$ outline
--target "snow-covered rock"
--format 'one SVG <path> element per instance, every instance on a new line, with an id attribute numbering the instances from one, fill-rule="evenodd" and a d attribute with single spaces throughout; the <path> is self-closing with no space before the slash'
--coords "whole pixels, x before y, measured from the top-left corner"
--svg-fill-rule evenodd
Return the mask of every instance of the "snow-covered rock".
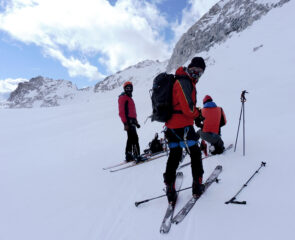
<path id="1" fill-rule="evenodd" d="M 21 108 L 42 107 L 46 107 L 59 106 L 61 102 L 65 100 L 72 99 L 79 90 L 78 90 L 76 86 L 72 84 L 72 82 L 64 80 L 55 80 L 38 76 L 39 77 L 32 78 L 29 82 L 25 82 L 19 83 L 17 89 L 11 93 L 8 99 L 8 103 L 10 108 Z"/>
<path id="2" fill-rule="evenodd" d="M 195 55 L 203 51 L 208 51 L 213 45 L 229 38 L 232 32 L 240 32 L 252 25 L 252 23 L 258 20 L 272 9 L 281 6 L 291 0 L 222 0 L 216 4 L 180 38 L 175 47 L 167 67 L 167 71 L 170 72 L 176 69 L 177 67 L 182 65 Z"/>
<path id="3" fill-rule="evenodd" d="M 151 80 L 159 73 L 165 71 L 165 67 L 167 66 L 167 61 L 163 62 L 149 60 L 145 60 L 135 65 L 129 67 L 112 75 L 109 76 L 102 81 L 96 84 L 94 88 L 95 93 L 96 92 L 102 92 L 112 90 L 114 89 L 122 86 L 124 82 L 129 81 L 136 85 L 140 82 L 145 82 Z"/>

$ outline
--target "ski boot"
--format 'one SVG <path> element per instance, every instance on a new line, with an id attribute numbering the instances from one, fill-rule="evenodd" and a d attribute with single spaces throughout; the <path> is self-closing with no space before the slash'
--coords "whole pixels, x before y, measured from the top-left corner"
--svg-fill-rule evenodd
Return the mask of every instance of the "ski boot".
<path id="1" fill-rule="evenodd" d="M 202 177 L 198 177 L 197 180 L 193 180 L 192 189 L 192 193 L 194 198 L 196 198 L 200 196 L 201 196 L 201 195 L 204 191 L 205 190 L 205 186 L 206 185 L 202 184 Z"/>
<path id="2" fill-rule="evenodd" d="M 127 152 L 125 156 L 125 161 L 128 162 L 134 161 L 134 157 L 133 156 L 130 152 Z"/>
<path id="3" fill-rule="evenodd" d="M 140 156 L 136 156 L 135 159 L 136 164 L 137 164 L 146 160 L 145 158 L 139 155 Z"/>
<path id="4" fill-rule="evenodd" d="M 174 207 L 176 203 L 177 199 L 177 194 L 175 188 L 175 183 L 171 184 L 166 184 L 166 193 L 168 201 L 168 203 L 172 205 Z"/>
<path id="5" fill-rule="evenodd" d="M 208 154 L 207 149 L 207 145 L 205 141 L 203 140 L 202 139 L 200 146 L 200 150 L 203 151 L 204 154 L 207 158 Z"/>

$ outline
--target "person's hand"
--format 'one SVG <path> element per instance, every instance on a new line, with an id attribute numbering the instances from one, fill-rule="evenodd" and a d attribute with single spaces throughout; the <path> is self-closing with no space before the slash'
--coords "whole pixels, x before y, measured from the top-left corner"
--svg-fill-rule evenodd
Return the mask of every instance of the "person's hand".
<path id="1" fill-rule="evenodd" d="M 138 128 L 140 128 L 140 126 L 136 118 L 135 126 Z"/>
<path id="2" fill-rule="evenodd" d="M 129 130 L 129 125 L 128 124 L 124 124 L 124 130 L 127 131 Z"/>

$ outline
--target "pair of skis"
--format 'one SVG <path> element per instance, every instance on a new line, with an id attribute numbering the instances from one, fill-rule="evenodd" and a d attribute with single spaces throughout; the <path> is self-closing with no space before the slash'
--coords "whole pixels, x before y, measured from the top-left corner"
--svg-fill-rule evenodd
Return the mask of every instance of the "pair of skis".
<path id="1" fill-rule="evenodd" d="M 168 233 L 170 230 L 172 222 L 173 223 L 177 224 L 181 222 L 187 215 L 197 201 L 200 197 L 200 196 L 196 197 L 192 196 L 191 198 L 178 213 L 174 216 L 174 211 L 175 207 L 170 204 L 168 204 L 168 208 L 167 209 L 163 220 L 161 224 L 160 231 L 160 233 Z M 210 185 L 218 180 L 218 177 L 222 170 L 222 166 L 218 165 L 207 179 L 205 183 L 205 187 L 204 192 L 208 189 Z M 183 177 L 183 176 L 182 172 L 178 172 L 176 178 L 176 191 L 179 191 L 182 183 Z"/>
<path id="2" fill-rule="evenodd" d="M 110 172 L 114 172 L 121 171 L 121 170 L 129 168 L 142 164 L 168 155 L 168 153 L 167 151 L 163 151 L 156 154 L 149 155 L 145 156 L 142 156 L 142 160 L 139 162 L 134 161 L 130 162 L 123 161 L 123 162 L 107 167 L 103 168 L 103 170 L 110 170 Z"/>
<path id="3" fill-rule="evenodd" d="M 179 170 L 191 164 L 191 162 L 187 163 L 186 163 L 179 166 L 178 169 Z M 225 152 L 229 150 L 233 147 L 233 144 L 231 144 L 225 148 L 224 151 Z M 213 156 L 217 156 L 215 155 L 210 155 L 202 157 L 202 160 Z"/>

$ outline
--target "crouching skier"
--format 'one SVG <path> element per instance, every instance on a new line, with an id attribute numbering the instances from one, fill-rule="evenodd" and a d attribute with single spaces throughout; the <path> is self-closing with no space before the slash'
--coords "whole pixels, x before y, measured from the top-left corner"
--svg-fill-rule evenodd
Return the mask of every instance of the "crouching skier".
<path id="1" fill-rule="evenodd" d="M 136 128 L 140 128 L 140 125 L 138 124 L 135 104 L 132 98 L 133 86 L 132 82 L 126 81 L 123 86 L 124 92 L 120 95 L 118 100 L 119 110 L 119 115 L 124 125 L 124 129 L 127 133 L 127 140 L 125 152 L 125 159 L 128 163 L 129 162 L 134 160 L 139 161 L 141 160 L 140 153 L 139 141 L 137 133 Z"/>
<path id="2" fill-rule="evenodd" d="M 173 112 L 172 116 L 165 124 L 167 128 L 165 135 L 168 141 L 168 145 L 170 149 L 168 160 L 166 166 L 166 170 L 163 175 L 166 186 L 166 195 L 170 204 L 175 205 L 177 198 L 177 194 L 175 188 L 176 171 L 181 160 L 183 148 L 187 150 L 190 155 L 191 161 L 192 179 L 193 177 L 192 189 L 192 193 L 194 197 L 201 195 L 204 190 L 204 186 L 202 182 L 204 172 L 201 157 L 201 152 L 198 144 L 198 137 L 193 127 L 195 118 L 197 118 L 200 114 L 199 110 L 196 106 L 196 84 L 203 73 L 206 67 L 204 60 L 200 57 L 194 57 L 188 67 L 179 67 L 176 72 L 174 86 L 173 84 L 172 100 Z"/>
<path id="3" fill-rule="evenodd" d="M 150 148 L 150 150 L 152 154 L 160 152 L 164 150 L 163 148 L 163 144 L 162 143 L 158 138 L 158 133 L 156 133 L 154 139 L 150 142 L 149 146 Z"/>
<path id="4" fill-rule="evenodd" d="M 201 111 L 202 113 L 201 118 L 197 118 L 195 122 L 197 126 L 201 128 L 197 133 L 201 138 L 202 139 L 210 143 L 211 145 L 209 149 L 211 154 L 216 155 L 214 154 L 219 154 L 223 153 L 224 149 L 224 143 L 221 137 L 221 127 L 225 125 L 226 125 L 227 122 L 225 114 L 222 108 L 217 106 L 211 97 L 212 96 L 206 95 L 203 100 L 203 104 L 204 106 L 202 110 Z"/>

